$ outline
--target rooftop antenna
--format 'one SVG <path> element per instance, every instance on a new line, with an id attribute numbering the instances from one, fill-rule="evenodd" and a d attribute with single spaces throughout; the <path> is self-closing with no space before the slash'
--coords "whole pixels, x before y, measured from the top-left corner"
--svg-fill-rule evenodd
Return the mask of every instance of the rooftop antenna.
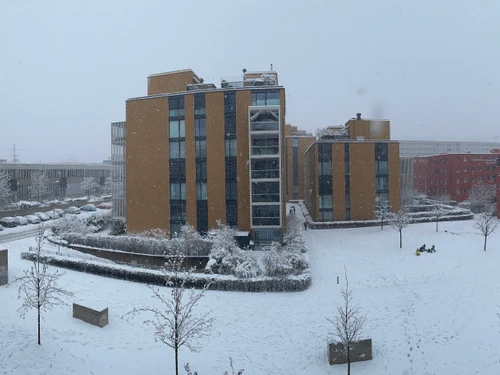
<path id="1" fill-rule="evenodd" d="M 270 71 L 273 71 L 273 65 L 271 62 L 270 67 Z"/>
<path id="2" fill-rule="evenodd" d="M 12 154 L 13 159 L 12 157 L 12 162 L 15 163 L 19 163 L 18 153 L 17 155 L 16 151 L 16 147 L 14 143 L 13 145 Z"/>

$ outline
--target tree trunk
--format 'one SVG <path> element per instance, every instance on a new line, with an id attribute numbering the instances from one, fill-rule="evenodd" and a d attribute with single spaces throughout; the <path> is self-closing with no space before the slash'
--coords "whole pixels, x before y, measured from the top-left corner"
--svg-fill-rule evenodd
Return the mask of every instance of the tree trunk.
<path id="1" fill-rule="evenodd" d="M 40 306 L 38 306 L 38 345 L 41 345 L 41 321 Z"/>
<path id="2" fill-rule="evenodd" d="M 487 241 L 487 235 L 483 236 L 485 237 L 484 244 L 484 251 L 486 251 Z"/>
<path id="3" fill-rule="evenodd" d="M 402 230 L 399 231 L 400 235 L 400 248 L 402 248 Z"/>
<path id="4" fill-rule="evenodd" d="M 438 232 L 438 222 L 436 219 L 436 232 Z"/>
<path id="5" fill-rule="evenodd" d="M 175 351 L 175 367 L 176 375 L 179 375 L 178 357 L 178 349 L 176 346 Z"/>
<path id="6" fill-rule="evenodd" d="M 351 363 L 350 354 L 350 349 L 348 344 L 347 346 L 347 375 L 350 375 L 350 367 Z"/>

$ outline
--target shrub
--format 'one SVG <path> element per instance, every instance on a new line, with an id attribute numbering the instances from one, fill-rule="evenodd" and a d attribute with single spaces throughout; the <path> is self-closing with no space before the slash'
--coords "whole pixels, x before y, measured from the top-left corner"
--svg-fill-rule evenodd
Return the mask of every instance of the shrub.
<path id="1" fill-rule="evenodd" d="M 90 231 L 95 233 L 100 231 L 104 229 L 108 226 L 111 221 L 111 214 L 110 212 L 107 212 L 103 213 L 95 213 L 89 216 L 83 220 L 85 224 L 90 230 Z"/>
<path id="2" fill-rule="evenodd" d="M 91 233 L 93 228 L 88 227 L 84 222 L 77 217 L 73 215 L 67 215 L 57 220 L 51 225 L 51 229 L 54 235 L 61 236 L 70 233 L 83 234 Z"/>
<path id="3" fill-rule="evenodd" d="M 112 219 L 111 220 L 111 228 L 110 235 L 122 235 L 126 233 L 126 222 L 124 219 L 114 218 Z"/>

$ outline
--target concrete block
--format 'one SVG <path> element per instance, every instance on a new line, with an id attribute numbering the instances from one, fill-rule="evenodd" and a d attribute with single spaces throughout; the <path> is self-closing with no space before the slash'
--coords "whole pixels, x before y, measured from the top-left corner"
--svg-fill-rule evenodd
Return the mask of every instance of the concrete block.
<path id="1" fill-rule="evenodd" d="M 0 250 L 0 286 L 8 284 L 8 250 L 6 249 L 2 249 L 4 250 Z"/>
<path id="2" fill-rule="evenodd" d="M 100 311 L 94 310 L 84 306 L 77 304 L 73 303 L 73 317 L 81 320 L 88 323 L 102 328 L 108 324 L 108 307 Z"/>

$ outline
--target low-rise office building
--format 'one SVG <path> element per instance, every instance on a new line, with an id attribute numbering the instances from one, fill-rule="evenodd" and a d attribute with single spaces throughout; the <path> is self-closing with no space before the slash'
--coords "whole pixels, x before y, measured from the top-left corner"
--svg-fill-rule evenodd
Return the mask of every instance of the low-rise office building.
<path id="1" fill-rule="evenodd" d="M 43 173 L 46 180 L 46 193 L 40 198 L 47 199 L 61 198 L 68 196 L 82 196 L 86 194 L 81 185 L 85 177 L 92 177 L 99 186 L 103 194 L 107 188 L 107 180 L 111 175 L 111 165 L 105 164 L 65 163 L 43 163 L 39 164 L 23 163 L 0 163 L 0 174 L 8 174 L 10 181 L 10 185 L 13 201 L 26 200 L 31 199 L 30 194 L 30 188 L 33 176 L 41 172 Z"/>

